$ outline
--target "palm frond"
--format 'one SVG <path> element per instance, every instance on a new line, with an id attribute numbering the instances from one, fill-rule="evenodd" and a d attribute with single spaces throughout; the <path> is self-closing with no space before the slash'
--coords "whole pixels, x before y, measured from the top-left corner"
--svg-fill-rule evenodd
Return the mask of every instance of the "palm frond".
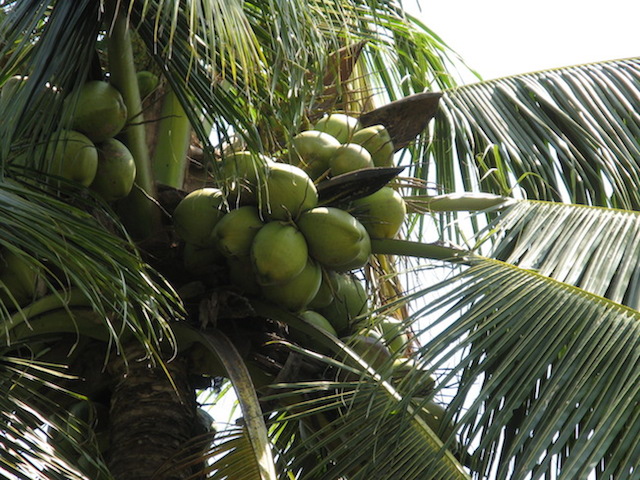
<path id="1" fill-rule="evenodd" d="M 549 202 L 519 201 L 500 215 L 488 229 L 493 234 L 491 238 L 496 241 L 491 256 L 550 277 L 639 310 L 640 302 L 638 295 L 638 245 L 640 218 L 638 212 Z"/>
<path id="2" fill-rule="evenodd" d="M 438 389 L 443 390 L 448 383 L 455 392 L 448 411 L 457 412 L 457 429 L 464 447 L 475 451 L 472 469 L 477 478 L 484 478 L 493 471 L 496 479 L 517 478 L 585 478 L 596 472 L 601 478 L 638 478 L 637 434 L 640 420 L 637 398 L 640 391 L 638 364 L 640 349 L 640 315 L 637 311 L 577 288 L 535 273 L 493 260 L 477 258 L 469 269 L 420 294 L 439 292 L 440 298 L 415 314 L 425 319 L 426 327 L 418 333 L 432 339 L 421 348 L 420 353 L 433 367 L 448 371 Z"/>
<path id="3" fill-rule="evenodd" d="M 70 434 L 70 425 L 67 417 L 62 416 L 60 407 L 50 398 L 52 393 L 72 398 L 70 393 L 64 391 L 56 385 L 67 376 L 59 366 L 45 364 L 34 359 L 13 357 L 5 351 L 0 359 L 0 383 L 3 393 L 0 403 L 0 472 L 7 477 L 28 480 L 36 478 L 50 480 L 76 479 L 81 480 L 89 473 L 78 470 L 78 461 L 80 457 L 91 458 L 92 466 L 96 469 L 90 474 L 108 475 L 104 462 L 100 462 L 97 445 L 90 441 Z M 55 410 L 59 415 L 52 415 Z"/>
<path id="4" fill-rule="evenodd" d="M 442 193 L 450 193 L 462 189 L 469 191 L 482 191 L 508 195 L 514 189 L 526 198 L 636 209 L 640 206 L 638 167 L 640 156 L 637 140 L 640 129 L 640 118 L 636 112 L 640 95 L 640 63 L 636 58 L 569 67 L 498 79 L 451 89 L 445 92 L 435 123 L 430 151 L 434 155 L 433 173 L 421 173 L 423 178 L 433 180 Z"/>
<path id="5" fill-rule="evenodd" d="M 32 301 L 36 301 L 39 295 L 49 294 L 60 298 L 61 308 L 68 303 L 67 292 L 74 287 L 79 290 L 117 345 L 124 339 L 123 333 L 136 336 L 150 348 L 171 337 L 168 321 L 181 311 L 179 300 L 171 287 L 142 260 L 108 212 L 96 210 L 95 201 L 73 205 L 28 186 L 6 181 L 0 184 L 0 209 L 1 215 L 0 244 L 2 248 L 21 258 L 27 268 L 41 273 L 42 292 L 37 291 Z M 8 330 L 25 321 L 28 327 L 28 315 L 9 303 L 2 306 L 1 322 L 6 342 L 17 341 Z M 94 213 L 106 222 L 103 226 L 89 213 Z"/>

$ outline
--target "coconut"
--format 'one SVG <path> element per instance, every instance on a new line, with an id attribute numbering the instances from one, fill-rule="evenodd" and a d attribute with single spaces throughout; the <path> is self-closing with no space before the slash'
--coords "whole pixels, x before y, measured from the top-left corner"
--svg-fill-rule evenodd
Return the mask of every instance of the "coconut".
<path id="1" fill-rule="evenodd" d="M 370 168 L 374 166 L 370 153 L 363 146 L 353 143 L 346 143 L 337 149 L 330 161 L 330 166 L 331 174 L 335 176 L 365 168 Z"/>
<path id="2" fill-rule="evenodd" d="M 301 214 L 297 222 L 299 228 L 306 238 L 309 249 L 310 255 L 323 265 L 329 268 L 339 268 L 365 255 L 369 255 L 371 251 L 371 245 L 369 235 L 361 224 L 349 213 L 334 207 L 316 207 Z"/>
<path id="3" fill-rule="evenodd" d="M 340 147 L 341 143 L 334 137 L 327 133 L 316 130 L 308 130 L 300 133 L 293 138 L 292 143 L 292 163 L 297 163 L 312 179 L 316 179 L 329 170 L 329 163 L 336 150 Z"/>
<path id="4" fill-rule="evenodd" d="M 267 285 L 262 287 L 262 294 L 264 298 L 289 310 L 296 312 L 306 308 L 309 303 L 315 296 L 320 286 L 322 278 L 321 270 L 317 264 L 312 259 L 308 259 L 307 263 L 302 272 L 290 280 L 284 283 L 276 285 Z"/>
<path id="5" fill-rule="evenodd" d="M 54 134 L 47 145 L 45 156 L 48 162 L 50 168 L 49 173 L 80 183 L 85 186 L 89 186 L 93 181 L 96 175 L 98 164 L 98 153 L 96 148 L 92 141 L 81 133 L 71 130 L 61 130 Z"/>
<path id="6" fill-rule="evenodd" d="M 315 185 L 308 175 L 301 169 L 293 165 L 278 163 L 274 163 L 269 167 L 264 184 L 260 186 L 260 193 L 259 204 L 261 213 L 268 219 L 286 220 L 296 219 L 301 212 L 315 207 L 318 202 L 318 195 Z"/>
<path id="7" fill-rule="evenodd" d="M 349 331 L 351 326 L 356 318 L 365 315 L 368 311 L 368 299 L 366 291 L 361 282 L 351 275 L 336 275 L 336 290 L 334 294 L 334 300 L 327 306 L 317 310 L 325 316 L 339 333 L 342 334 Z"/>
<path id="8" fill-rule="evenodd" d="M 243 206 L 230 211 L 221 218 L 215 227 L 213 233 L 216 239 L 218 247 L 223 255 L 228 256 L 248 256 L 250 253 L 251 245 L 255 236 L 264 224 L 256 207 L 252 206 Z"/>
<path id="9" fill-rule="evenodd" d="M 301 273 L 307 264 L 308 251 L 305 239 L 301 232 L 293 225 L 277 221 L 273 221 L 264 225 L 257 233 L 252 244 L 250 254 L 257 280 L 260 285 L 273 285 L 286 283 Z"/>
<path id="10" fill-rule="evenodd" d="M 333 136 L 341 143 L 347 143 L 350 139 L 355 131 L 357 131 L 361 126 L 358 119 L 342 113 L 332 113 L 321 118 L 314 127 L 315 130 L 327 133 Z"/>
<path id="11" fill-rule="evenodd" d="M 85 83 L 65 98 L 63 119 L 68 123 L 71 129 L 77 130 L 83 133 L 94 142 L 99 143 L 118 134 L 126 124 L 127 118 L 127 109 L 122 96 L 118 90 L 105 81 L 90 81 Z"/>
<path id="12" fill-rule="evenodd" d="M 371 155 L 373 163 L 376 167 L 390 167 L 394 165 L 393 157 L 394 151 L 394 147 L 389 134 L 385 127 L 381 125 L 375 125 L 356 131 L 351 139 L 352 143 L 360 144 L 368 150 Z"/>
<path id="13" fill-rule="evenodd" d="M 274 162 L 269 158 L 263 155 L 257 154 L 247 151 L 239 151 L 226 156 L 220 163 L 220 168 L 223 178 L 223 187 L 228 195 L 230 204 L 239 206 L 242 205 L 258 205 L 258 186 L 265 181 L 266 173 L 270 165 Z"/>
<path id="14" fill-rule="evenodd" d="M 91 189 L 99 193 L 106 201 L 111 202 L 127 196 L 133 187 L 136 175 L 136 167 L 134 159 L 128 148 L 118 140 L 112 138 L 105 141 L 97 146 L 98 158 L 98 163 L 95 177 L 91 185 Z"/>
<path id="15" fill-rule="evenodd" d="M 187 195 L 178 205 L 173 214 L 173 221 L 176 233 L 181 238 L 186 242 L 202 247 L 212 247 L 216 245 L 216 239 L 213 233 L 214 228 L 225 213 L 224 196 L 220 189 L 209 187 L 195 190 Z"/>
<path id="16" fill-rule="evenodd" d="M 153 92 L 158 86 L 159 82 L 159 77 L 152 72 L 148 71 L 140 71 L 136 73 L 137 80 L 140 96 L 143 99 Z"/>
<path id="17" fill-rule="evenodd" d="M 374 321 L 375 325 L 379 327 L 382 333 L 382 337 L 392 353 L 402 355 L 406 349 L 409 339 L 405 331 L 405 327 L 402 321 L 388 316 L 383 316 Z"/>
<path id="18" fill-rule="evenodd" d="M 189 243 L 185 243 L 183 251 L 183 263 L 186 271 L 195 275 L 205 275 L 211 272 L 214 266 L 222 264 L 225 257 L 221 253 L 217 247 L 200 247 Z"/>
<path id="19" fill-rule="evenodd" d="M 2 285 L 0 288 L 0 301 L 5 307 L 10 308 L 13 306 L 24 306 L 32 302 L 35 298 L 38 284 L 39 270 L 19 255 L 5 249 L 0 256 L 0 281 Z"/>
<path id="20" fill-rule="evenodd" d="M 356 200 L 352 202 L 352 213 L 364 226 L 372 238 L 392 238 L 396 236 L 400 229 L 405 219 L 407 210 L 405 202 L 401 195 L 394 189 L 390 187 L 384 187 L 370 195 Z"/>

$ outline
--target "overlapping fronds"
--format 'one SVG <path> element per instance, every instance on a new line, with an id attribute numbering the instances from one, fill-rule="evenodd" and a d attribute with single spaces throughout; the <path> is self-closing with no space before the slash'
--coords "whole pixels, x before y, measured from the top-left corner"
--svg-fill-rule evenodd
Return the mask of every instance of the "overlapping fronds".
<path id="1" fill-rule="evenodd" d="M 576 66 L 492 80 L 448 90 L 442 98 L 440 111 L 436 117 L 430 149 L 434 159 L 433 172 L 421 172 L 424 179 L 432 180 L 443 193 L 458 191 L 481 191 L 507 195 L 514 190 L 526 198 L 616 207 L 626 209 L 638 209 L 640 205 L 638 168 L 640 156 L 638 141 L 640 118 L 637 112 L 640 99 L 640 63 L 636 58 Z"/>
<path id="2" fill-rule="evenodd" d="M 106 211 L 100 212 L 107 225 L 101 225 L 90 213 L 89 204 L 72 205 L 33 188 L 8 181 L 0 184 L 0 244 L 4 250 L 19 256 L 29 268 L 39 272 L 42 284 L 41 294 L 60 295 L 62 309 L 65 304 L 65 292 L 72 288 L 78 289 L 102 323 L 112 340 L 119 345 L 123 334 L 136 336 L 151 348 L 169 335 L 168 321 L 181 315 L 181 308 L 175 292 L 140 257 Z M 9 329 L 26 322 L 26 335 L 29 329 L 29 314 L 11 313 L 11 302 L 3 306 L 1 319 L 3 343 L 17 340 Z M 115 229 L 112 234 L 109 228 Z"/>
<path id="3" fill-rule="evenodd" d="M 489 228 L 495 236 L 492 256 L 526 269 L 532 269 L 542 274 L 629 306 L 637 310 L 640 306 L 638 295 L 638 273 L 640 216 L 638 212 L 549 202 L 519 201 L 497 219 Z"/>
<path id="4" fill-rule="evenodd" d="M 0 397 L 0 476 L 24 480 L 40 479 L 47 480 L 78 480 L 86 478 L 86 472 L 80 472 L 75 465 L 78 457 L 86 455 L 88 459 L 94 457 L 90 462 L 101 474 L 108 475 L 106 468 L 95 455 L 97 448 L 89 442 L 81 441 L 68 433 L 68 424 L 51 414 L 59 409 L 59 405 L 50 399 L 52 391 L 64 396 L 69 395 L 56 386 L 60 379 L 68 378 L 59 366 L 45 364 L 36 360 L 8 356 L 4 349 L 0 361 L 0 386 L 4 394 Z M 53 437 L 58 438 L 57 442 L 51 442 Z"/>
<path id="5" fill-rule="evenodd" d="M 443 381 L 442 388 L 450 383 L 456 393 L 448 409 L 456 413 L 463 447 L 474 450 L 472 468 L 477 478 L 484 478 L 492 472 L 497 479 L 543 478 L 574 479 L 597 473 L 599 478 L 639 478 L 637 434 L 640 429 L 640 377 L 638 366 L 640 355 L 640 315 L 637 311 L 531 271 L 517 268 L 497 261 L 478 258 L 471 267 L 437 287 L 442 293 L 440 299 L 418 313 L 429 325 L 421 332 L 434 338 L 423 346 L 420 353 L 436 367 L 449 369 L 450 373 Z"/>

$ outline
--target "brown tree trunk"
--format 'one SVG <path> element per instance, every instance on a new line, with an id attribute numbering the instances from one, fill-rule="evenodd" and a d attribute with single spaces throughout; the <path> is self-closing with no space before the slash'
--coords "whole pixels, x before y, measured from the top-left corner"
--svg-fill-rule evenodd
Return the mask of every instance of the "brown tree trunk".
<path id="1" fill-rule="evenodd" d="M 116 480 L 182 480 L 191 473 L 188 468 L 174 467 L 172 458 L 193 435 L 197 409 L 194 391 L 188 381 L 186 362 L 179 357 L 166 363 L 166 371 L 159 365 L 144 357 L 142 350 L 137 346 L 126 351 L 127 366 L 121 356 L 113 360 L 110 366 L 115 381 L 110 408 L 110 434 L 109 467 Z"/>

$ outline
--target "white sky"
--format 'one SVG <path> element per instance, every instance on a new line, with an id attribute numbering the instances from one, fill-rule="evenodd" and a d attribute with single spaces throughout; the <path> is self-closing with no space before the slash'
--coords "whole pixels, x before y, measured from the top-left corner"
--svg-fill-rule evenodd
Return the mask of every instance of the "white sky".
<path id="1" fill-rule="evenodd" d="M 640 56 L 640 3 L 636 0 L 609 0 L 604 2 L 591 0 L 539 0 L 528 2 L 513 0 L 442 0 L 430 2 L 423 0 L 404 0 L 404 7 L 413 13 L 462 57 L 468 65 L 487 79 L 557 67 L 598 61 Z"/>

